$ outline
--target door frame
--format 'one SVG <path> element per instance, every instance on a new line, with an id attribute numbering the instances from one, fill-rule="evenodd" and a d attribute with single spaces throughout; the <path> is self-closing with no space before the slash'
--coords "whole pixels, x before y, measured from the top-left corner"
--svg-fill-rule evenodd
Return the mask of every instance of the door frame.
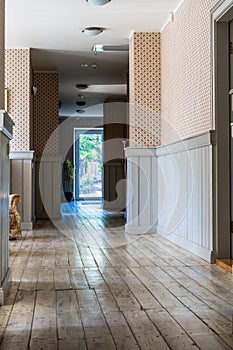
<path id="1" fill-rule="evenodd" d="M 103 128 L 91 128 L 93 129 L 87 128 L 74 128 L 74 155 L 73 153 L 75 170 L 74 183 L 74 194 L 75 200 L 101 200 L 103 199 L 103 170 L 102 173 L 102 197 L 92 197 L 88 198 L 80 197 L 79 190 L 79 167 L 77 170 L 76 165 L 76 154 L 77 154 L 78 154 L 78 158 L 79 160 L 79 136 L 82 134 L 102 134 L 102 144 L 103 142 Z M 103 158 L 103 147 L 102 149 L 102 160 Z M 78 187 L 78 189 L 76 192 L 76 187 Z M 76 137 L 76 136 L 78 132 L 78 137 Z M 76 148 L 77 149 L 77 153 L 76 152 Z M 78 194 L 76 197 L 76 193 Z"/>
<path id="2" fill-rule="evenodd" d="M 220 0 L 211 11 L 212 47 L 212 112 L 212 126 L 216 131 L 216 149 L 213 179 L 214 183 L 214 233 L 214 249 L 217 253 L 218 259 L 231 259 L 231 184 L 230 149 L 230 106 L 229 91 L 230 87 L 229 78 L 230 74 L 229 57 L 229 23 L 233 18 L 233 0 Z"/>

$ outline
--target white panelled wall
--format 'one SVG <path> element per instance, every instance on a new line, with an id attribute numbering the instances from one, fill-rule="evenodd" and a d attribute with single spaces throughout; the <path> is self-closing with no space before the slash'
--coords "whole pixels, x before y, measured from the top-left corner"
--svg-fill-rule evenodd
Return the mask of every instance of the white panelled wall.
<path id="1" fill-rule="evenodd" d="M 157 210 L 157 192 L 158 188 L 157 183 L 158 178 L 157 175 L 157 167 L 156 150 L 151 148 L 130 148 L 126 148 L 127 168 L 127 199 L 126 203 L 127 213 L 127 222 L 125 227 L 126 233 L 141 234 L 151 232 L 155 232 L 156 228 Z"/>
<path id="2" fill-rule="evenodd" d="M 21 198 L 21 202 L 18 207 L 21 218 L 21 229 L 23 230 L 32 229 L 35 221 L 35 182 L 34 159 L 34 151 L 14 151 L 10 153 L 11 167 L 11 181 L 10 192 L 20 194 Z"/>
<path id="3" fill-rule="evenodd" d="M 8 247 L 9 235 L 9 198 L 10 176 L 9 146 L 9 141 L 12 137 L 13 122 L 5 111 L 0 110 L 0 305 L 3 305 L 4 303 L 5 296 L 10 285 L 11 279 L 11 271 L 9 267 L 9 251 Z"/>
<path id="4" fill-rule="evenodd" d="M 213 158 L 215 150 L 215 136 L 213 132 L 205 134 L 166 146 L 160 147 L 156 149 L 130 148 L 126 149 L 128 186 L 127 193 L 127 219 L 126 230 L 128 233 L 141 234 L 156 232 L 165 236 L 166 238 L 208 261 L 213 262 L 216 257 L 214 242 L 213 215 L 214 206 L 213 195 Z"/>

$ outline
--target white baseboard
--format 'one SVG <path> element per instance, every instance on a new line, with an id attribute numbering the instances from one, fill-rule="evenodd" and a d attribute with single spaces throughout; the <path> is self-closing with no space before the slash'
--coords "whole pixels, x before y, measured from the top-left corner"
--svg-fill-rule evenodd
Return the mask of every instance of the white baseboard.
<path id="1" fill-rule="evenodd" d="M 176 234 L 171 233 L 171 234 L 166 233 L 166 228 L 165 230 L 162 226 L 158 225 L 157 228 L 157 233 L 173 243 L 185 249 L 195 255 L 201 258 L 210 263 L 215 263 L 216 257 L 216 252 L 213 251 L 206 248 L 202 247 L 199 245 Z"/>
<path id="2" fill-rule="evenodd" d="M 21 230 L 32 230 L 33 228 L 33 222 L 21 222 Z"/>
<path id="3" fill-rule="evenodd" d="M 12 276 L 11 269 L 9 268 L 7 272 L 1 287 L 0 288 L 0 306 L 4 305 L 5 301 L 6 295 L 9 289 L 11 284 Z"/>

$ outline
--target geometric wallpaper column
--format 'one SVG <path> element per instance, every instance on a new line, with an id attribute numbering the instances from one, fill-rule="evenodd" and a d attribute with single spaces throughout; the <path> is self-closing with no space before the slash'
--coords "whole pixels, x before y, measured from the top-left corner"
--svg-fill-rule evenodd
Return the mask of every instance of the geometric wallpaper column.
<path id="1" fill-rule="evenodd" d="M 41 156 L 44 150 L 45 145 L 47 144 L 46 149 L 46 155 L 59 155 L 59 129 L 58 131 L 59 124 L 59 81 L 58 72 L 44 72 L 38 71 L 34 73 L 34 86 L 37 87 L 37 92 L 33 99 L 34 104 L 33 131 L 33 148 L 36 154 L 37 155 Z M 52 134 L 52 141 L 50 138 Z M 57 128 L 57 131 L 58 132 L 54 132 Z M 49 138 L 50 142 L 48 143 Z"/>
<path id="2" fill-rule="evenodd" d="M 30 49 L 7 49 L 5 52 L 5 86 L 8 90 L 8 112 L 15 124 L 13 136 L 11 143 L 11 151 L 31 150 L 31 130 L 32 112 L 31 107 L 32 97 L 31 90 L 32 78 L 30 56 Z"/>
<path id="3" fill-rule="evenodd" d="M 162 48 L 161 52 L 162 66 L 161 74 L 162 78 L 162 140 L 163 144 L 168 144 L 183 139 L 192 137 L 207 132 L 213 128 L 212 123 L 212 68 L 211 47 L 212 43 L 211 38 L 212 32 L 210 16 L 212 7 L 217 3 L 217 0 L 187 0 L 182 2 L 174 17 L 173 21 L 170 21 L 163 30 L 161 36 Z"/>
<path id="4" fill-rule="evenodd" d="M 155 147 L 160 145 L 161 135 L 161 46 L 160 33 L 154 32 L 134 32 L 130 38 L 129 49 L 129 101 L 130 105 L 129 112 L 129 137 L 131 146 Z"/>
<path id="5" fill-rule="evenodd" d="M 5 2 L 4 0 L 0 0 L 0 109 L 4 109 L 4 59 L 5 35 Z"/>

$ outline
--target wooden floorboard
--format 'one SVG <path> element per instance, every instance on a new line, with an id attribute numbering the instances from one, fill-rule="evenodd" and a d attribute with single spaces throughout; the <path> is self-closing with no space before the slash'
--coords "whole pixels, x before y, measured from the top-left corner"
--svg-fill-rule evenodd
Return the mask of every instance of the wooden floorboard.
<path id="1" fill-rule="evenodd" d="M 99 204 L 66 203 L 62 208 L 62 219 L 57 221 L 55 227 L 50 221 L 40 221 L 33 231 L 24 231 L 22 240 L 10 241 L 10 264 L 12 271 L 12 284 L 5 305 L 0 308 L 0 349 L 7 350 L 46 349 L 57 350 L 109 350 L 113 349 L 132 350 L 181 350 L 185 349 L 218 350 L 233 349 L 232 330 L 233 300 L 233 278 L 231 273 L 216 265 L 212 265 L 182 249 L 156 234 L 139 236 L 127 235 L 124 231 L 124 219 L 122 213 L 106 213 Z"/>

